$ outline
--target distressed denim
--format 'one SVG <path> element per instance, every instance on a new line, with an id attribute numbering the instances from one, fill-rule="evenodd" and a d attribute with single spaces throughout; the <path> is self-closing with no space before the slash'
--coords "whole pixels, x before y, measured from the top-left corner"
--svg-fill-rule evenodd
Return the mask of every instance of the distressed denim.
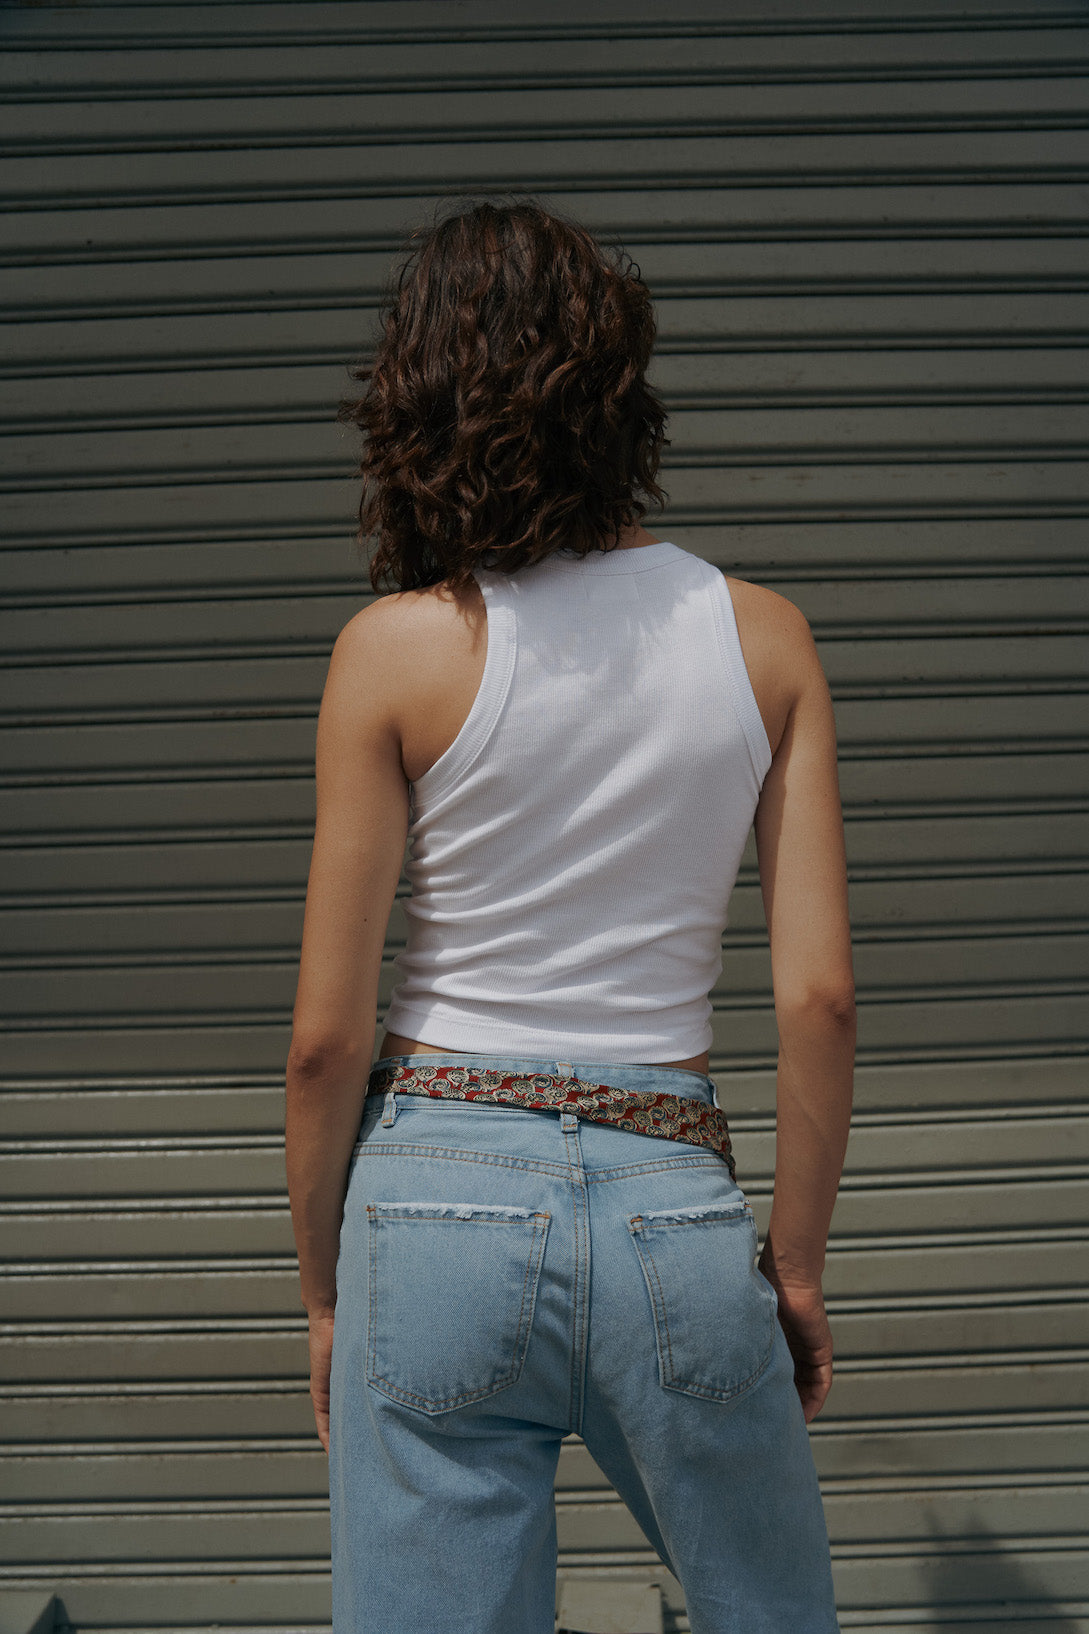
<path id="1" fill-rule="evenodd" d="M 755 1267 L 756 1233 L 750 1206 L 720 1156 L 690 1145 L 596 1124 L 567 1111 L 516 1109 L 392 1093 L 368 1102 L 350 1173 L 340 1244 L 332 1379 L 330 1468 L 335 1634 L 553 1634 L 557 1538 L 552 1487 L 562 1438 L 577 1432 L 685 1593 L 692 1634 L 834 1634 L 837 1628 L 824 1517 L 789 1351 L 776 1318 L 775 1292 Z M 624 1088 L 664 1090 L 714 1101 L 710 1079 L 676 1070 L 576 1062 L 578 1076 Z M 431 1055 L 397 1058 L 555 1072 L 565 1064 L 522 1058 Z"/>

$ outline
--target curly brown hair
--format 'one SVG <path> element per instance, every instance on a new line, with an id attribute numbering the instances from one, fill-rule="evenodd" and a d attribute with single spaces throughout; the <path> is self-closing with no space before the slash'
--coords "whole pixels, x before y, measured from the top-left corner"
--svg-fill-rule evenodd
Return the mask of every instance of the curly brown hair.
<path id="1" fill-rule="evenodd" d="M 378 540 L 370 565 L 371 583 L 406 590 L 442 582 L 461 589 L 479 566 L 511 573 L 560 550 L 580 556 L 603 549 L 667 497 L 656 481 L 666 419 L 664 407 L 645 379 L 656 331 L 651 298 L 637 267 L 622 249 L 604 251 L 584 227 L 546 211 L 532 199 L 507 204 L 479 203 L 416 233 L 393 284 L 374 362 L 351 369 L 352 378 L 366 383 L 362 397 L 342 403 L 339 418 L 355 423 L 364 434 L 360 535 Z"/>

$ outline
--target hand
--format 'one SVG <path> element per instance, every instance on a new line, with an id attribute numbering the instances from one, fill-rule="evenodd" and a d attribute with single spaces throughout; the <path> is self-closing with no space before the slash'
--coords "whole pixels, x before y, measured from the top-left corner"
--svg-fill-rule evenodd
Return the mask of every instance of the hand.
<path id="1" fill-rule="evenodd" d="M 833 1343 L 820 1285 L 782 1283 L 769 1276 L 778 1296 L 778 1316 L 795 1364 L 795 1382 L 807 1424 L 821 1411 L 831 1387 L 833 1374 Z M 763 1275 L 768 1276 L 768 1270 L 762 1266 Z"/>
<path id="2" fill-rule="evenodd" d="M 334 1313 L 330 1310 L 312 1313 L 308 1316 L 309 1330 L 310 1392 L 319 1437 L 327 1455 L 329 1450 L 330 1378 L 334 1323 Z"/>

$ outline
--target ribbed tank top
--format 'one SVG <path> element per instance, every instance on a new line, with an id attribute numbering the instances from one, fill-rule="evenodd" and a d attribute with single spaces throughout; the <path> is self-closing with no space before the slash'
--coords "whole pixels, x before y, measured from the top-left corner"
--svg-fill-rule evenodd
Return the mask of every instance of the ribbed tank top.
<path id="1" fill-rule="evenodd" d="M 698 1056 L 711 1042 L 710 990 L 721 972 L 721 939 L 730 895 L 772 753 L 743 660 L 729 589 L 722 573 L 668 541 L 580 558 L 557 556 L 512 575 L 478 573 L 487 615 L 487 656 L 478 694 L 455 742 L 411 789 L 406 947 L 396 960 L 397 982 L 385 1021 L 387 1030 L 453 1051 L 647 1063 Z"/>

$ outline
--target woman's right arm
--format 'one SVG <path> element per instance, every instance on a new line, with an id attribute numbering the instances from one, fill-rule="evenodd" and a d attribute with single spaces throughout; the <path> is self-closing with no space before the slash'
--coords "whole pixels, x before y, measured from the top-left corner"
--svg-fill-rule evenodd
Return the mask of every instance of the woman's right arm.
<path id="1" fill-rule="evenodd" d="M 780 1319 L 795 1359 L 795 1378 L 807 1421 L 818 1414 L 832 1382 L 832 1346 L 821 1286 L 827 1237 L 842 1168 L 850 1118 L 856 1029 L 844 838 L 837 772 L 835 727 L 830 694 L 808 623 L 798 609 L 780 600 L 780 650 L 791 671 L 790 702 L 785 725 L 762 789 L 755 821 L 760 878 L 769 933 L 776 1019 L 779 1038 L 775 1175 L 771 1218 L 760 1264 L 779 1296 Z"/>
<path id="2" fill-rule="evenodd" d="M 396 712 L 395 664 L 387 639 L 388 609 L 379 602 L 348 624 L 334 648 L 318 721 L 316 777 L 317 809 L 291 1045 L 287 1066 L 285 1135 L 288 1188 L 300 1270 L 301 1295 L 309 1317 L 312 1392 L 319 1433 L 328 1448 L 328 1383 L 336 1293 L 335 1278 L 341 1218 L 350 1161 L 362 1117 L 373 1049 L 379 976 L 387 922 L 403 859 L 408 816 L 408 787 L 402 767 Z"/>

